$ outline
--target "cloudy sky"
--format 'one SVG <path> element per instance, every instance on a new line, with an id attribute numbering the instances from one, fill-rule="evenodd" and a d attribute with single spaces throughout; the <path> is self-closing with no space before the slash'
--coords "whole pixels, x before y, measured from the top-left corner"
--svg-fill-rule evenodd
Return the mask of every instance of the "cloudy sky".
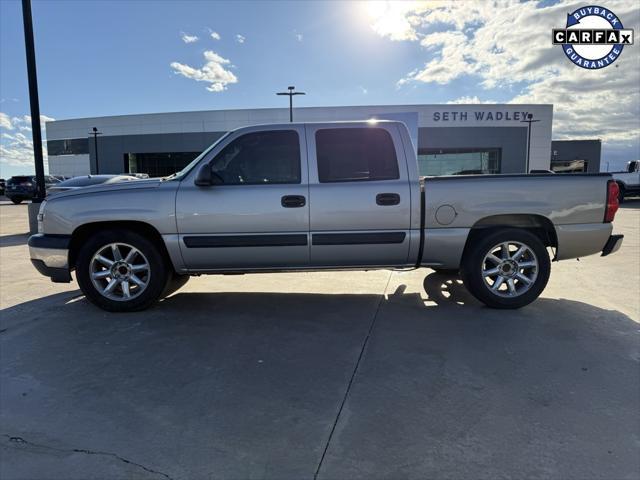
<path id="1" fill-rule="evenodd" d="M 545 1 L 393 2 L 225 2 L 150 0 L 130 2 L 33 0 L 41 108 L 44 119 L 172 111 L 285 106 L 286 100 L 273 93 L 294 84 L 309 95 L 295 99 L 300 106 L 468 102 L 499 103 L 554 103 L 554 139 L 601 138 L 604 142 L 603 163 L 618 169 L 625 161 L 640 158 L 640 45 L 627 46 L 614 66 L 592 72 L 581 69 L 569 62 L 559 46 L 551 46 L 551 28 L 563 27 L 567 13 L 586 3 Z M 16 0 L 1 0 L 0 11 L 0 177 L 33 171 L 30 143 L 30 122 L 20 3 Z M 618 15 L 626 28 L 640 29 L 640 10 L 635 2 L 615 0 L 605 5 Z"/>

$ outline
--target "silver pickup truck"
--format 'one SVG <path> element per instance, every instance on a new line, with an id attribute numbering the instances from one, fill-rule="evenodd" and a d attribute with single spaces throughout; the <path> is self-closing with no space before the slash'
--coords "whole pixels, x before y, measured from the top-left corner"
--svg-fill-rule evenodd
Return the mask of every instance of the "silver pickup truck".
<path id="1" fill-rule="evenodd" d="M 33 266 L 56 282 L 70 282 L 73 269 L 81 289 L 90 301 L 109 311 L 141 310 L 183 285 L 189 275 L 333 269 L 428 268 L 458 271 L 470 292 L 487 305 L 498 308 L 519 308 L 535 300 L 545 288 L 550 274 L 550 256 L 558 260 L 615 252 L 621 245 L 623 235 L 612 235 L 612 221 L 618 206 L 618 187 L 608 174 L 580 175 L 483 175 L 419 178 L 417 158 L 406 126 L 396 121 L 289 124 L 252 126 L 229 132 L 180 172 L 170 177 L 86 188 L 53 195 L 40 206 L 38 232 L 28 240 Z"/>
<path id="2" fill-rule="evenodd" d="M 619 191 L 619 202 L 622 203 L 627 196 L 636 196 L 640 195 L 640 160 L 635 160 L 627 163 L 627 169 L 623 172 L 613 172 L 612 175 L 613 179 L 618 183 Z"/>

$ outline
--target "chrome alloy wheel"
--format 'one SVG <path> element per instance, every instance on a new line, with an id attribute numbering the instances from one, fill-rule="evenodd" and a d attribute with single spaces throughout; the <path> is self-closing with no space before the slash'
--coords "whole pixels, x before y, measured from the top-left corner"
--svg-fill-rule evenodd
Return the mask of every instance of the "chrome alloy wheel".
<path id="1" fill-rule="evenodd" d="M 139 296 L 148 286 L 151 274 L 150 265 L 146 257 L 137 249 L 131 245 L 123 243 L 111 243 L 99 249 L 92 257 L 89 268 L 90 279 L 98 292 L 106 298 L 117 301 L 129 301 Z"/>
<path id="2" fill-rule="evenodd" d="M 520 296 L 529 290 L 534 284 L 538 274 L 539 266 L 537 257 L 531 248 L 521 242 L 509 241 L 496 245 L 489 250 L 482 263 L 482 277 L 489 290 L 496 295 L 509 298 Z"/>

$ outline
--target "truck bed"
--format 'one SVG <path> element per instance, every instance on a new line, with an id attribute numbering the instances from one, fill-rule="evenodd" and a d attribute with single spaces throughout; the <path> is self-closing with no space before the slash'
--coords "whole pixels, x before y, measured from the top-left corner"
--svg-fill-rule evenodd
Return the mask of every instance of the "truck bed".
<path id="1" fill-rule="evenodd" d="M 521 174 L 420 177 L 425 199 L 424 217 L 425 243 L 422 265 L 449 266 L 458 261 L 471 229 L 508 225 L 526 227 L 539 227 L 547 230 L 554 236 L 553 240 L 558 247 L 555 253 L 555 260 L 584 256 L 601 251 L 612 231 L 611 223 L 603 223 L 607 191 L 607 182 L 612 176 L 606 173 L 580 174 Z M 448 255 L 443 256 L 437 253 L 442 251 L 446 244 Z M 455 245 L 454 251 L 448 250 Z"/>

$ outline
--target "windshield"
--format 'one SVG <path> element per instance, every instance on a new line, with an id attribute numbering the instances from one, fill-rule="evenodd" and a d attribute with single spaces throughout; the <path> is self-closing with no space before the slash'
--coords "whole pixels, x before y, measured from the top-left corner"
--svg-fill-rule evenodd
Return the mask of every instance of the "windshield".
<path id="1" fill-rule="evenodd" d="M 167 177 L 164 177 L 163 180 L 179 181 L 191 171 L 195 166 L 201 160 L 219 143 L 228 136 L 232 132 L 227 132 L 221 137 L 206 149 L 186 166 L 181 170 Z"/>

